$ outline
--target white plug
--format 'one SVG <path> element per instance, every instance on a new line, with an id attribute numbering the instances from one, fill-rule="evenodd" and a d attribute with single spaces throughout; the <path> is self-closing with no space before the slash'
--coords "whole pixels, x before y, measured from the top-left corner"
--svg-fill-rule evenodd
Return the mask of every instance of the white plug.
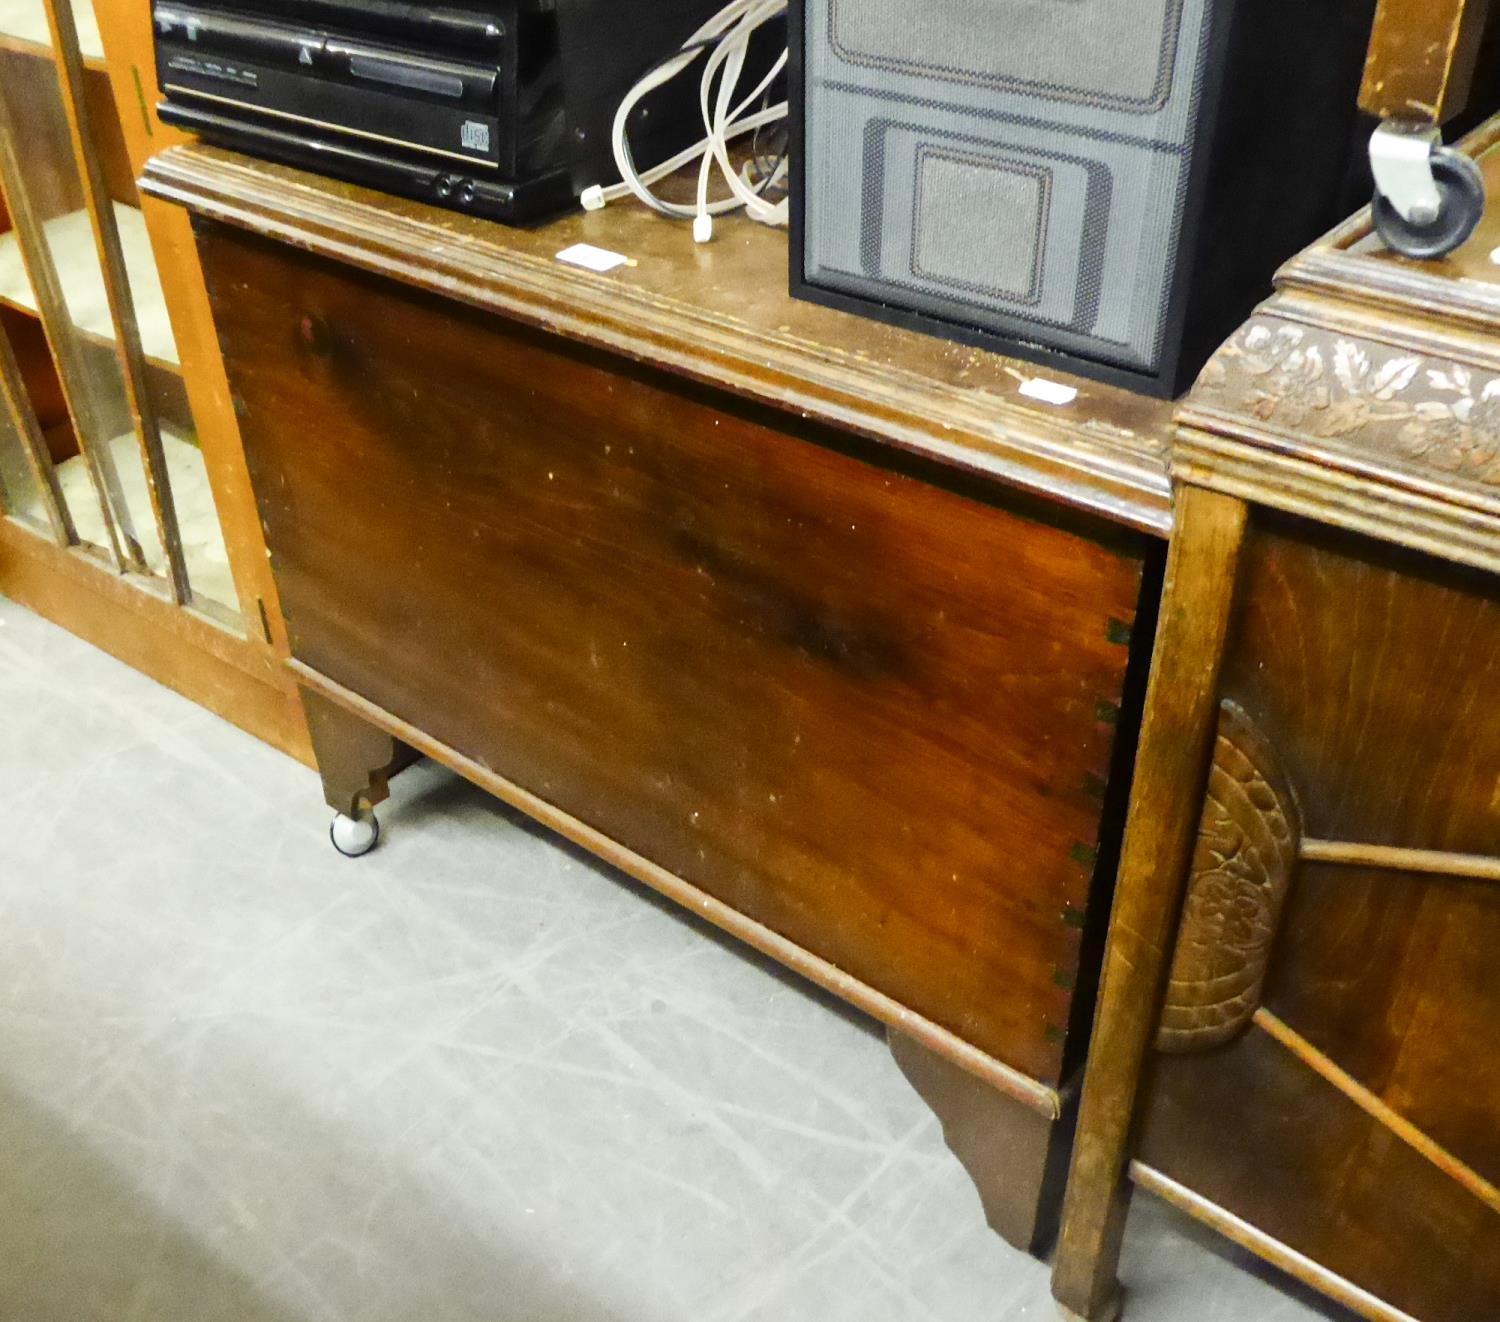
<path id="1" fill-rule="evenodd" d="M 604 209 L 607 200 L 604 188 L 596 184 L 585 189 L 579 198 L 584 209 L 588 211 L 596 211 Z"/>
<path id="2" fill-rule="evenodd" d="M 712 216 L 706 213 L 700 213 L 694 218 L 693 227 L 693 237 L 696 244 L 706 244 L 712 240 L 714 226 Z"/>

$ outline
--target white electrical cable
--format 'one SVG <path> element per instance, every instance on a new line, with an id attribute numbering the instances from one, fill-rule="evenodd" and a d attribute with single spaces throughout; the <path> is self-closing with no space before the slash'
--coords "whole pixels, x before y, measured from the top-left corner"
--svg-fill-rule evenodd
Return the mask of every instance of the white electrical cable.
<path id="1" fill-rule="evenodd" d="M 704 155 L 708 142 L 704 139 L 683 150 L 673 157 L 639 175 L 639 183 L 649 186 L 674 173 L 692 161 Z M 728 136 L 732 140 L 785 118 L 788 107 L 783 101 L 736 122 Z M 581 201 L 586 210 L 597 210 L 612 202 L 630 196 L 632 192 L 630 185 L 624 182 L 607 187 L 595 185 L 584 192 Z M 690 217 L 695 213 L 690 209 L 684 209 L 683 217 Z M 784 162 L 780 174 L 786 173 Z"/>
<path id="2" fill-rule="evenodd" d="M 626 128 L 629 117 L 642 99 L 689 67 L 706 48 L 727 29 L 754 0 L 733 0 L 730 4 L 698 29 L 684 42 L 677 55 L 664 62 L 637 82 L 621 103 L 612 126 L 612 148 L 626 191 L 633 193 L 650 207 L 666 214 L 688 214 L 656 199 L 635 169 L 626 138 Z M 700 142 L 687 156 L 691 159 L 707 148 L 706 142 Z"/>
<path id="3" fill-rule="evenodd" d="M 725 134 L 736 113 L 763 93 L 788 62 L 785 51 L 735 113 L 729 108 L 744 68 L 750 40 L 758 26 L 785 10 L 781 0 L 756 0 L 708 57 L 700 81 L 700 107 L 708 133 L 709 150 L 705 152 L 699 178 L 697 211 L 694 223 L 695 240 L 706 243 L 712 235 L 712 222 L 707 195 L 712 166 L 716 162 L 731 192 L 754 219 L 769 224 L 786 223 L 780 218 L 782 209 L 765 203 L 754 189 L 744 183 L 729 161 Z M 709 107 L 716 73 L 719 77 L 717 105 Z"/>
<path id="4" fill-rule="evenodd" d="M 752 111 L 788 63 L 785 50 L 756 86 L 735 104 L 751 41 L 760 27 L 784 13 L 788 0 L 731 0 L 683 43 L 678 52 L 644 76 L 623 99 L 612 124 L 612 147 L 622 183 L 609 186 L 594 185 L 580 197 L 584 209 L 595 210 L 631 194 L 663 216 L 692 220 L 695 240 L 706 243 L 712 235 L 713 216 L 742 208 L 756 220 L 773 225 L 787 224 L 788 202 L 768 203 L 761 194 L 785 181 L 789 167 L 784 155 L 768 175 L 754 177 L 761 167 L 749 161 L 736 172 L 729 158 L 728 143 L 785 118 L 789 109 L 786 101 Z M 700 81 L 700 105 L 705 134 L 698 142 L 642 173 L 635 165 L 626 134 L 630 116 L 644 98 L 690 68 L 703 56 L 705 65 Z M 700 161 L 696 205 L 686 206 L 658 198 L 651 186 L 696 159 Z M 709 188 L 715 165 L 730 190 L 729 196 L 709 200 Z"/>
<path id="5" fill-rule="evenodd" d="M 731 43 L 742 37 L 738 24 L 747 14 L 755 17 L 755 27 L 785 8 L 784 0 L 734 0 L 688 38 L 677 55 L 643 78 L 624 99 L 615 118 L 612 138 L 615 157 L 626 188 L 649 206 L 663 214 L 680 218 L 695 218 L 703 214 L 700 210 L 666 202 L 651 193 L 644 178 L 637 173 L 630 153 L 625 131 L 629 116 L 644 97 L 688 68 L 715 39 Z M 714 126 L 705 112 L 705 127 L 710 133 L 689 151 L 688 159 L 711 150 Z M 771 83 L 770 77 L 737 107 L 732 118 L 738 118 Z M 712 204 L 707 211 L 715 214 L 734 209 L 744 203 L 732 197 Z M 780 105 L 774 118 L 785 115 L 785 107 Z M 596 210 L 599 200 L 591 198 Z M 611 200 L 606 192 L 604 201 Z"/>

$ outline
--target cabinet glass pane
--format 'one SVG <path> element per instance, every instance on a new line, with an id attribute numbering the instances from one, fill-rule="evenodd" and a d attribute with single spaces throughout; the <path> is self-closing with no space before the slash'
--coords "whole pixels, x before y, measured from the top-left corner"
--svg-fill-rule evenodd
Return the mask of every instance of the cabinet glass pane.
<path id="1" fill-rule="evenodd" d="M 0 239 L 0 299 L 17 310 L 38 315 L 44 323 L 70 413 L 72 437 L 56 437 L 59 480 L 81 540 L 106 548 L 113 544 L 116 529 L 126 562 L 137 571 L 160 572 L 162 560 L 148 502 L 143 502 L 145 479 L 107 315 L 101 328 L 91 306 L 104 302 L 104 279 L 86 212 L 83 185 L 74 163 L 57 73 L 49 58 L 0 49 L 0 131 L 7 139 L 0 172 L 11 226 Z"/>
<path id="2" fill-rule="evenodd" d="M 162 444 L 172 491 L 181 542 L 194 597 L 237 612 L 237 595 L 229 565 L 228 554 L 181 375 L 153 370 L 148 373 L 148 384 L 160 423 Z"/>
<path id="3" fill-rule="evenodd" d="M 62 84 L 49 48 L 45 10 L 38 0 L 0 0 L 0 132 L 11 146 L 0 160 L 0 180 L 10 204 L 8 224 L 0 227 L 0 307 L 40 317 L 46 326 L 68 410 L 68 436 L 48 438 L 58 461 L 57 478 L 81 540 L 107 548 L 117 542 L 128 567 L 158 582 L 170 575 L 126 390 L 126 367 L 118 347 L 100 255 L 69 136 Z M 235 610 L 236 596 L 221 532 L 181 375 L 179 358 L 107 75 L 100 65 L 91 11 L 73 6 L 85 59 L 83 90 L 91 155 L 99 164 L 123 258 L 142 354 L 137 388 L 156 416 L 163 459 L 172 510 L 165 523 L 179 534 L 194 602 Z"/>

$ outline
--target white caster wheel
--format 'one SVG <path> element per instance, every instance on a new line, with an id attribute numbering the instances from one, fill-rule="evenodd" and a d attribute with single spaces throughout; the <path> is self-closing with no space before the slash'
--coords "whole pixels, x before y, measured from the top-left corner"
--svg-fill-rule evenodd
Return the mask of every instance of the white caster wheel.
<path id="1" fill-rule="evenodd" d="M 347 857 L 358 857 L 368 853 L 376 847 L 380 837 L 380 829 L 378 820 L 373 813 L 367 812 L 357 817 L 350 817 L 341 813 L 335 814 L 330 827 L 330 838 L 335 850 Z"/>

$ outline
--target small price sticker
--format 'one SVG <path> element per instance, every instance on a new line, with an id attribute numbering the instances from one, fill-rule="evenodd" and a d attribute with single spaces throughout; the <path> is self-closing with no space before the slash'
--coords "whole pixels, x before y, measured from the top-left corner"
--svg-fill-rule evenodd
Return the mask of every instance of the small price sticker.
<path id="1" fill-rule="evenodd" d="M 581 267 L 599 273 L 607 273 L 623 266 L 635 265 L 627 256 L 586 243 L 578 243 L 556 254 L 556 260 Z"/>
<path id="2" fill-rule="evenodd" d="M 1077 387 L 1049 379 L 1037 377 L 1025 380 L 1019 387 L 1019 393 L 1034 400 L 1056 406 L 1065 406 L 1073 403 L 1079 393 Z"/>

